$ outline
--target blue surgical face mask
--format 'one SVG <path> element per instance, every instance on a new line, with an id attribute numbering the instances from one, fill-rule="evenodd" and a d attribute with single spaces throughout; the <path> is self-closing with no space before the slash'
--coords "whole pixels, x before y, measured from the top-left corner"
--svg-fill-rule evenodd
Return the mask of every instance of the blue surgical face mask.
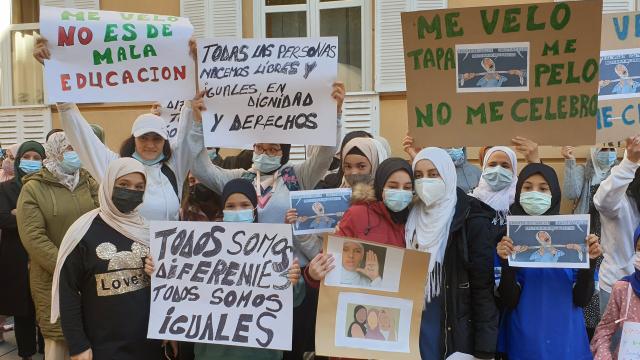
<path id="1" fill-rule="evenodd" d="M 526 213 L 533 216 L 537 216 L 541 215 L 545 213 L 550 209 L 551 205 L 552 196 L 548 194 L 540 192 L 534 191 L 520 193 L 520 203 L 522 207 Z"/>
<path id="2" fill-rule="evenodd" d="M 510 169 L 506 169 L 498 165 L 493 167 L 488 167 L 483 171 L 482 177 L 487 183 L 493 191 L 499 191 L 504 189 L 510 186 L 513 180 L 513 173 Z"/>
<path id="3" fill-rule="evenodd" d="M 248 223 L 254 223 L 254 209 L 244 209 L 242 210 L 223 210 L 223 222 Z"/>
<path id="4" fill-rule="evenodd" d="M 615 151 L 611 151 L 607 150 L 608 151 L 599 151 L 596 156 L 596 162 L 597 160 L 599 166 L 602 167 L 612 167 L 615 162 L 617 158 L 617 154 Z"/>
<path id="5" fill-rule="evenodd" d="M 398 212 L 402 211 L 407 208 L 413 199 L 413 195 L 412 191 L 397 189 L 384 189 L 384 203 L 388 209 L 394 212 Z"/>
<path id="6" fill-rule="evenodd" d="M 145 160 L 136 152 L 135 151 L 132 155 L 133 158 L 137 160 L 143 164 L 147 166 L 151 166 L 159 163 L 165 159 L 165 157 L 163 153 L 160 154 L 157 158 L 150 160 Z"/>
<path id="7" fill-rule="evenodd" d="M 39 171 L 42 167 L 42 161 L 36 160 L 31 160 L 21 159 L 20 162 L 19 167 L 24 173 L 29 174 Z"/>
<path id="8" fill-rule="evenodd" d="M 63 160 L 60 164 L 64 172 L 68 174 L 72 174 L 76 172 L 82 165 L 77 152 L 73 151 L 68 151 L 63 154 Z"/>
<path id="9" fill-rule="evenodd" d="M 282 156 L 272 156 L 265 154 L 259 154 L 259 155 L 254 152 L 253 157 L 253 163 L 255 168 L 262 173 L 269 173 L 274 171 L 278 169 L 281 165 L 281 160 Z"/>
<path id="10" fill-rule="evenodd" d="M 465 156 L 464 149 L 462 148 L 450 148 L 446 150 L 449 155 L 454 163 L 455 167 L 459 167 L 463 165 L 465 161 Z"/>

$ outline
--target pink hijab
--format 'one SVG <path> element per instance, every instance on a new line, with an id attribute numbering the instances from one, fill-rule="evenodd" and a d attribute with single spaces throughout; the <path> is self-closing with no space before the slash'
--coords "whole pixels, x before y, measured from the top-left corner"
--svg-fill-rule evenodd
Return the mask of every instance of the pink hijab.
<path id="1" fill-rule="evenodd" d="M 3 159 L 2 165 L 2 169 L 0 169 L 0 182 L 4 182 L 13 179 L 15 171 L 14 168 L 14 161 L 9 159 L 8 154 L 4 160 Z M 12 156 L 16 156 L 20 144 L 16 144 L 8 147 L 7 149 L 7 153 L 11 152 Z"/>

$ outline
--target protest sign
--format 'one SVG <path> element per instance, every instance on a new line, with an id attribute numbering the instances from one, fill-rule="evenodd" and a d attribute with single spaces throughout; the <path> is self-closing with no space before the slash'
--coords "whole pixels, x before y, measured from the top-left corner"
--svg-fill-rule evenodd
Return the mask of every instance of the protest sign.
<path id="1" fill-rule="evenodd" d="M 179 118 L 182 107 L 184 104 L 184 100 L 173 99 L 173 100 L 164 101 L 160 103 L 160 115 L 167 124 L 167 129 L 169 140 L 171 143 L 175 142 L 178 130 L 178 126 Z"/>
<path id="2" fill-rule="evenodd" d="M 41 35 L 48 40 L 51 60 L 45 60 L 44 76 L 49 102 L 74 102 L 78 103 L 152 101 L 174 98 L 191 99 L 195 93 L 195 64 L 189 53 L 188 41 L 194 29 L 187 18 L 171 16 L 41 6 L 40 11 L 40 23 Z"/>
<path id="3" fill-rule="evenodd" d="M 507 234 L 514 242 L 514 252 L 509 258 L 509 265 L 513 267 L 548 268 L 589 268 L 589 257 L 586 239 L 589 234 L 590 219 L 588 214 L 582 215 L 536 216 L 507 216 Z"/>
<path id="4" fill-rule="evenodd" d="M 618 355 L 617 359 L 624 360 L 640 359 L 640 323 L 628 321 L 624 321 L 622 329 L 622 333 Z M 630 290 L 627 296 L 635 296 Z M 632 288 L 630 284 L 628 288 Z M 630 309 L 626 308 L 627 312 Z M 626 311 L 624 314 L 626 317 Z"/>
<path id="5" fill-rule="evenodd" d="M 333 232 L 338 223 L 350 206 L 351 193 L 351 189 L 344 189 L 327 189 L 290 192 L 290 196 L 291 208 L 296 208 L 298 219 L 294 226 L 294 235 Z"/>
<path id="6" fill-rule="evenodd" d="M 198 65 L 200 89 L 205 91 L 205 103 L 207 110 L 203 115 L 203 123 L 206 145 L 236 148 L 244 148 L 248 144 L 264 142 L 269 143 L 295 143 L 305 145 L 323 145 L 334 146 L 336 142 L 336 103 L 331 96 L 332 84 L 336 79 L 338 50 L 336 37 L 322 38 L 261 39 L 198 39 Z"/>
<path id="7" fill-rule="evenodd" d="M 151 241 L 151 252 L 156 266 L 151 281 L 151 307 L 148 338 L 286 350 L 291 349 L 293 296 L 292 287 L 287 277 L 288 270 L 293 261 L 290 225 L 276 224 L 252 224 L 154 221 L 150 223 Z"/>
<path id="8" fill-rule="evenodd" d="M 599 92 L 599 107 L 597 117 L 597 143 L 616 142 L 640 132 L 640 12 L 603 14 L 602 27 Z"/>
<path id="9" fill-rule="evenodd" d="M 318 307 L 318 315 L 316 321 L 316 354 L 323 356 L 374 359 L 420 359 L 419 343 L 420 323 L 423 306 L 429 259 L 429 254 L 410 249 L 399 248 L 331 235 L 325 235 L 324 252 L 333 254 L 337 265 L 320 284 Z M 395 289 L 382 285 L 389 281 L 395 281 Z M 363 260 L 365 264 L 363 269 L 353 271 Z M 344 273 L 352 273 L 347 282 Z M 354 251 L 360 245 L 360 251 Z M 360 281 L 355 278 L 361 276 Z"/>
<path id="10" fill-rule="evenodd" d="M 594 144 L 596 140 L 596 127 L 599 44 L 592 40 L 600 37 L 601 1 L 570 2 L 430 10 L 402 14 L 409 128 L 417 146 L 480 146 L 491 144 L 510 143 L 515 136 L 525 136 L 542 145 L 569 145 Z"/>

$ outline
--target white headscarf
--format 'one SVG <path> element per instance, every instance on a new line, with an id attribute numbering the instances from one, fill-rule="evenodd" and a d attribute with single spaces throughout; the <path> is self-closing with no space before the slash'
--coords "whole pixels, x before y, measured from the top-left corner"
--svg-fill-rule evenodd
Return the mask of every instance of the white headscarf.
<path id="1" fill-rule="evenodd" d="M 591 181 L 591 185 L 597 185 L 601 183 L 608 175 L 612 167 L 601 167 L 597 159 L 597 156 L 600 151 L 600 148 L 591 148 L 590 150 L 591 156 L 591 160 L 593 168 L 593 175 Z"/>
<path id="2" fill-rule="evenodd" d="M 426 298 L 429 303 L 432 297 L 439 295 L 442 283 L 442 264 L 448 240 L 457 202 L 457 176 L 455 166 L 451 158 L 445 150 L 429 146 L 418 153 L 413 162 L 413 169 L 415 173 L 416 164 L 422 160 L 431 160 L 445 184 L 445 196 L 437 202 L 428 208 L 421 200 L 412 208 L 407 222 L 405 239 L 407 248 L 417 249 L 431 254 L 429 265 L 429 289 L 426 293 Z"/>
<path id="3" fill-rule="evenodd" d="M 138 208 L 131 212 L 126 214 L 121 213 L 113 204 L 112 195 L 116 180 L 120 177 L 133 173 L 140 173 L 146 178 L 145 165 L 132 158 L 120 158 L 111 162 L 100 185 L 98 197 L 99 196 L 100 207 L 85 214 L 73 223 L 65 235 L 60 245 L 57 258 L 56 266 L 53 277 L 52 288 L 51 323 L 55 323 L 59 315 L 59 282 L 60 272 L 67 257 L 82 239 L 98 215 L 112 228 L 131 240 L 148 247 L 149 243 L 149 228 L 145 220 L 139 213 Z"/>
<path id="4" fill-rule="evenodd" d="M 341 156 L 342 161 L 341 166 L 342 166 L 347 155 L 352 149 L 356 148 L 360 150 L 370 162 L 371 166 L 371 176 L 374 177 L 378 166 L 385 158 L 381 159 L 381 150 L 383 146 L 379 141 L 371 138 L 354 138 L 344 145 Z M 347 188 L 351 187 L 343 176 L 341 188 Z"/>
<path id="5" fill-rule="evenodd" d="M 499 191 L 494 191 L 481 175 L 478 186 L 473 191 L 472 196 L 482 201 L 492 207 L 497 213 L 494 219 L 495 224 L 498 220 L 502 224 L 506 219 L 510 206 L 514 203 L 515 199 L 516 187 L 518 178 L 517 161 L 517 157 L 513 150 L 505 146 L 495 146 L 486 151 L 483 163 L 483 172 L 488 168 L 488 160 L 494 152 L 501 151 L 507 154 L 511 162 L 513 176 L 511 185 Z"/>
<path id="6" fill-rule="evenodd" d="M 52 134 L 44 145 L 46 157 L 43 161 L 43 165 L 57 178 L 60 183 L 71 191 L 73 191 L 79 182 L 79 169 L 71 174 L 66 173 L 62 168 L 61 163 L 64 158 L 64 154 L 70 145 L 64 132 L 59 132 Z"/>

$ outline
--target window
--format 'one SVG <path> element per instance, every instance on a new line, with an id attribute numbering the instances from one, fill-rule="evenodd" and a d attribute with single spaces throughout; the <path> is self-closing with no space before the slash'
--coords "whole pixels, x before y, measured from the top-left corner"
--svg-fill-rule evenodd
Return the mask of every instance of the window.
<path id="1" fill-rule="evenodd" d="M 254 27 L 256 37 L 278 38 L 283 37 L 299 37 L 334 36 L 338 37 L 339 50 L 338 61 L 338 78 L 345 83 L 348 92 L 360 92 L 371 90 L 371 54 L 370 0 L 254 0 L 255 8 L 254 18 L 256 23 Z"/>
<path id="2" fill-rule="evenodd" d="M 39 7 L 39 0 L 12 0 L 4 5 L 10 7 L 6 13 L 10 15 L 8 28 L 2 32 L 0 39 L 0 45 L 4 54 L 0 60 L 2 64 L 1 73 L 2 73 L 1 98 L 0 105 L 7 106 L 19 106 L 44 104 L 43 68 L 32 56 L 33 48 L 38 35 Z"/>

